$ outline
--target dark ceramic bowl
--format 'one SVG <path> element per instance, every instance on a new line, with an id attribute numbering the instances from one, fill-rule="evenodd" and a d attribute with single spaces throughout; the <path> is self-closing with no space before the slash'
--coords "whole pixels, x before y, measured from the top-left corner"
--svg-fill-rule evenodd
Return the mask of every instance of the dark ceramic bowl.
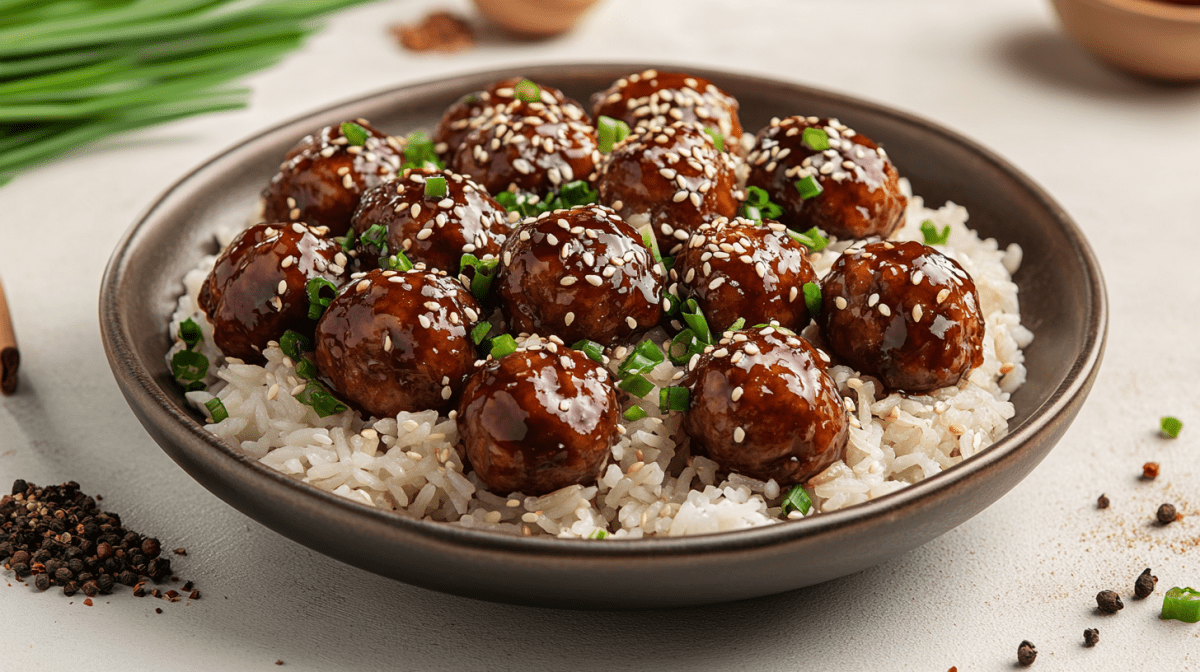
<path id="1" fill-rule="evenodd" d="M 799 113 L 837 117 L 884 145 L 916 192 L 935 205 L 950 199 L 969 208 L 972 227 L 1004 244 L 1016 242 L 1024 248 L 1024 262 L 1017 276 L 1025 325 L 1037 335 L 1025 354 L 1030 380 L 1012 397 L 1017 413 L 1009 435 L 965 462 L 901 491 L 847 509 L 770 527 L 695 537 L 595 542 L 549 538 L 518 538 L 409 519 L 331 495 L 259 464 L 209 434 L 174 383 L 164 361 L 168 318 L 182 289 L 181 276 L 214 247 L 212 233 L 218 224 L 242 224 L 285 153 L 302 135 L 324 125 L 362 116 L 394 134 L 434 126 L 442 111 L 459 96 L 517 71 L 513 69 L 462 76 L 388 90 L 289 121 L 241 142 L 187 175 L 164 193 L 118 244 L 105 274 L 99 303 L 103 341 L 114 375 L 138 419 L 167 453 L 204 486 L 236 508 L 291 539 L 350 564 L 415 585 L 481 599 L 566 608 L 644 608 L 713 603 L 782 592 L 853 573 L 913 549 L 966 521 L 1019 483 L 1060 439 L 1085 399 L 1102 358 L 1107 322 L 1105 291 L 1098 263 L 1081 233 L 1062 208 L 1019 171 L 977 144 L 927 121 L 871 103 L 789 83 L 715 71 L 693 70 L 740 99 L 743 126 L 758 130 L 772 117 Z M 524 74 L 581 100 L 641 65 L 573 65 L 526 67 Z"/>

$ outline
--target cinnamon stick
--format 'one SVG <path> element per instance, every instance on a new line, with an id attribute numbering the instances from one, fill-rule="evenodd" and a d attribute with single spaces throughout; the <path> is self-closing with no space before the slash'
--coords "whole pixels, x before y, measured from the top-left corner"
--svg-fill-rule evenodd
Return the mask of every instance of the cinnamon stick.
<path id="1" fill-rule="evenodd" d="M 0 282 L 0 393 L 7 395 L 13 394 L 17 387 L 17 371 L 19 366 L 20 358 L 15 335 L 3 288 L 2 282 Z"/>

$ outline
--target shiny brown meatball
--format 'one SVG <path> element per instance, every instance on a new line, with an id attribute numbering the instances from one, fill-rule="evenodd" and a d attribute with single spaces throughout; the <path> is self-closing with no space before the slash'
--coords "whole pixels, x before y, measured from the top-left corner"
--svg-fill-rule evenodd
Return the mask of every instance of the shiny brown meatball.
<path id="1" fill-rule="evenodd" d="M 840 239 L 859 239 L 871 236 L 887 237 L 903 223 L 907 199 L 900 190 L 898 173 L 882 148 L 834 119 L 796 116 L 781 120 L 775 119 L 758 134 L 754 148 L 746 159 L 751 168 L 746 184 L 766 189 L 772 201 L 781 206 L 784 212 L 780 220 L 793 229 L 804 231 L 815 226 Z M 822 151 L 813 150 L 803 141 L 806 128 L 818 129 L 827 133 L 829 148 Z M 819 194 L 804 200 L 794 183 L 810 176 L 824 190 Z"/>
<path id="2" fill-rule="evenodd" d="M 509 230 L 507 212 L 480 186 L 467 178 L 449 171 L 426 169 L 406 169 L 398 180 L 379 185 L 365 193 L 352 220 L 353 227 L 359 236 L 376 224 L 387 227 L 386 241 L 392 254 L 401 249 L 413 263 L 423 262 L 430 268 L 444 270 L 456 276 L 459 271 L 463 253 L 471 253 L 478 257 L 497 256 Z M 440 197 L 426 196 L 425 179 L 439 176 L 446 181 L 446 194 Z M 379 250 L 363 250 L 369 255 Z"/>
<path id="3" fill-rule="evenodd" d="M 342 235 L 348 230 L 351 218 L 364 191 L 394 176 L 404 161 L 402 141 L 382 133 L 363 120 L 354 121 L 369 133 L 362 146 L 353 145 L 343 136 L 341 125 L 327 126 L 316 133 L 305 137 L 289 151 L 279 170 L 263 193 L 265 219 L 269 221 L 301 221 L 328 227 L 333 235 Z"/>
<path id="4" fill-rule="evenodd" d="M 265 223 L 251 226 L 240 234 L 220 255 L 199 293 L 199 303 L 214 327 L 214 341 L 226 356 L 239 358 L 250 363 L 262 363 L 266 361 L 261 352 L 270 340 L 277 340 L 289 329 L 305 334 L 312 334 L 315 322 L 308 318 L 309 302 L 306 289 L 309 280 L 320 277 L 340 286 L 345 278 L 348 260 L 340 245 L 329 237 L 326 229 L 298 223 Z"/>
<path id="5" fill-rule="evenodd" d="M 695 121 L 722 134 L 725 139 L 725 149 L 740 155 L 743 130 L 738 117 L 739 101 L 712 84 L 709 80 L 684 73 L 671 73 L 647 70 L 618 79 L 608 89 L 593 95 L 593 114 L 598 119 L 601 115 L 624 121 L 631 127 L 654 125 L 662 126 L 677 121 Z"/>
<path id="6" fill-rule="evenodd" d="M 490 117 L 492 109 L 515 101 L 514 86 L 526 78 L 518 76 L 495 82 L 486 89 L 465 95 L 448 108 L 439 123 L 434 135 L 435 150 L 444 158 L 448 160 L 453 154 L 467 135 Z M 588 121 L 586 112 L 579 103 L 565 96 L 559 89 L 539 84 L 540 100 L 547 105 L 571 106 L 578 110 L 577 119 Z"/>
<path id="7" fill-rule="evenodd" d="M 458 407 L 457 423 L 470 465 L 488 490 L 501 495 L 518 492 L 528 495 L 543 495 L 573 484 L 590 485 L 595 481 L 617 438 L 620 408 L 609 372 L 582 353 L 548 341 L 484 363 L 468 380 Z"/>
<path id="8" fill-rule="evenodd" d="M 391 417 L 400 412 L 434 409 L 444 413 L 472 370 L 476 352 L 469 332 L 480 318 L 480 308 L 472 296 L 454 279 L 418 268 L 405 272 L 374 270 L 351 279 L 326 310 L 316 328 L 316 363 L 338 393 L 377 417 Z"/>
<path id="9" fill-rule="evenodd" d="M 504 244 L 495 284 L 504 313 L 513 332 L 555 334 L 570 343 L 584 338 L 608 345 L 653 327 L 661 317 L 663 278 L 661 266 L 654 263 L 649 250 L 641 242 L 636 232 L 609 208 L 591 204 L 545 214 L 523 221 Z"/>
<path id="10" fill-rule="evenodd" d="M 600 158 L 595 129 L 582 119 L 579 109 L 535 102 L 531 103 L 518 100 L 492 109 L 490 115 L 464 139 L 451 159 L 451 169 L 475 180 L 493 194 L 510 190 L 542 196 L 566 183 L 577 180 L 594 181 L 594 169 Z"/>
<path id="11" fill-rule="evenodd" d="M 597 185 L 600 203 L 614 208 L 627 222 L 639 229 L 646 223 L 651 224 L 663 254 L 674 254 L 701 224 L 719 217 L 733 217 L 743 196 L 736 188 L 735 166 L 727 153 L 717 151 L 710 137 L 702 131 L 703 126 L 692 122 L 679 122 L 668 126 L 649 125 L 632 133 L 601 160 Z"/>
<path id="12" fill-rule="evenodd" d="M 762 480 L 774 479 L 782 485 L 803 483 L 840 459 L 848 437 L 848 420 L 838 388 L 825 369 L 828 357 L 803 339 L 768 328 L 735 333 L 690 362 L 685 380 L 691 391 L 689 408 L 683 419 L 683 429 L 706 454 L 725 469 Z"/>
<path id="13" fill-rule="evenodd" d="M 782 224 L 768 220 L 761 226 L 745 218 L 723 219 L 703 224 L 693 235 L 671 271 L 672 282 L 668 289 L 681 299 L 695 298 L 712 330 L 718 332 L 743 317 L 746 325 L 764 324 L 775 320 L 782 326 L 798 332 L 808 325 L 810 318 L 802 287 L 807 283 L 819 283 L 818 277 L 807 257 L 809 249 L 790 237 Z"/>
<path id="14" fill-rule="evenodd" d="M 911 242 L 878 242 L 847 250 L 833 265 L 823 284 L 823 302 L 820 323 L 829 348 L 850 366 L 880 378 L 886 386 L 910 392 L 928 391 L 955 384 L 983 361 L 982 344 L 986 327 L 973 280 L 956 262 L 931 247 Z"/>

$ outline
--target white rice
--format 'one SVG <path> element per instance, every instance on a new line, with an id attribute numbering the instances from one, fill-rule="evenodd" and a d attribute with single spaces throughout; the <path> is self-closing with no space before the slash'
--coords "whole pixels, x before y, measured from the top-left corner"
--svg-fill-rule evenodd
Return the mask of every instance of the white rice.
<path id="1" fill-rule="evenodd" d="M 622 421 L 624 432 L 594 485 L 571 486 L 541 497 L 499 496 L 486 491 L 458 454 L 456 421 L 431 411 L 364 420 L 351 411 L 323 418 L 291 396 L 303 382 L 278 347 L 267 347 L 265 367 L 223 358 L 212 343 L 211 326 L 197 304 L 197 294 L 216 257 L 208 257 L 184 278 L 185 289 L 169 329 L 175 339 L 180 322 L 191 317 L 205 333 L 201 350 L 211 361 L 208 391 L 188 392 L 187 399 L 200 410 L 214 395 L 221 399 L 230 417 L 207 426 L 212 433 L 266 465 L 319 488 L 362 503 L 416 518 L 511 534 L 585 538 L 695 535 L 779 523 L 783 493 L 775 480 L 763 482 L 736 474 L 720 479 L 716 462 L 691 454 L 677 413 L 662 416 L 657 410 L 657 388 L 638 403 L 649 415 L 635 422 Z M 848 507 L 891 492 L 946 469 L 988 447 L 1005 433 L 1014 410 L 1008 396 L 1026 380 L 1022 350 L 1033 336 L 1020 322 L 1017 288 L 1010 278 L 1021 263 L 1021 249 L 1014 244 L 1002 250 L 993 239 L 982 240 L 966 226 L 967 210 L 950 202 L 935 211 L 924 207 L 920 197 L 910 197 L 905 226 L 892 238 L 921 241 L 920 223 L 927 219 L 952 230 L 945 251 L 974 277 L 986 322 L 983 364 L 959 385 L 924 395 L 876 397 L 875 386 L 844 365 L 830 370 L 848 404 L 851 428 L 845 456 L 805 485 L 816 506 L 810 514 Z M 646 376 L 659 387 L 672 385 L 684 371 L 667 361 Z M 822 276 L 848 243 L 835 243 L 812 258 Z M 619 348 L 608 364 L 614 371 L 625 353 Z M 660 345 L 669 339 L 658 329 L 648 335 Z M 235 232 L 225 231 L 217 239 L 226 245 Z M 167 359 L 182 346 L 177 341 Z M 805 335 L 817 338 L 814 326 Z"/>

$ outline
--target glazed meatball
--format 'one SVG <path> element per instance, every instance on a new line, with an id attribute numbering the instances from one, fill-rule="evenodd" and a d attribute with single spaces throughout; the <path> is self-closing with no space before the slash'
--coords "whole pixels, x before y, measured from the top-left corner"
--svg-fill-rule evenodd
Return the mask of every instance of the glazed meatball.
<path id="1" fill-rule="evenodd" d="M 251 363 L 265 363 L 261 350 L 272 340 L 277 340 L 289 329 L 308 335 L 312 334 L 315 322 L 308 318 L 309 304 L 306 288 L 311 279 L 322 278 L 340 286 L 345 278 L 348 260 L 340 245 L 329 236 L 326 228 L 294 223 L 255 224 L 242 232 L 221 254 L 199 292 L 199 304 L 214 326 L 214 341 L 224 354 Z"/>
<path id="2" fill-rule="evenodd" d="M 803 231 L 815 226 L 840 239 L 860 239 L 872 236 L 887 237 L 903 223 L 907 199 L 900 190 L 898 173 L 883 148 L 834 119 L 795 116 L 782 120 L 775 119 L 758 134 L 754 148 L 746 160 L 751 167 L 747 184 L 765 189 L 772 201 L 784 208 L 780 220 L 792 228 Z M 818 194 L 805 199 L 795 183 L 809 177 L 823 190 Z M 821 131 L 827 136 L 828 148 L 821 151 L 814 150 L 805 139 L 805 129 L 814 129 L 812 142 L 822 148 Z"/>
<path id="3" fill-rule="evenodd" d="M 635 231 L 608 207 L 591 205 L 547 213 L 525 220 L 503 245 L 495 284 L 502 309 L 512 330 L 525 333 L 555 334 L 570 343 L 584 338 L 608 345 L 655 326 L 661 316 L 663 273 Z"/>
<path id="4" fill-rule="evenodd" d="M 928 391 L 955 384 L 983 361 L 984 320 L 973 280 L 956 262 L 931 247 L 911 242 L 878 242 L 847 250 L 839 257 L 824 280 L 820 325 L 830 349 L 850 366 L 879 378 L 886 386 L 910 392 Z"/>
<path id="5" fill-rule="evenodd" d="M 681 425 L 694 444 L 725 469 L 762 480 L 774 479 L 782 485 L 803 483 L 841 458 L 848 436 L 848 421 L 837 386 L 825 369 L 828 357 L 803 339 L 769 327 L 733 334 L 702 355 L 694 356 L 685 379 L 691 391 L 689 407 Z"/>
<path id="6" fill-rule="evenodd" d="M 351 279 L 325 311 L 316 328 L 316 364 L 340 394 L 376 417 L 391 417 L 402 411 L 448 410 L 472 369 L 476 352 L 469 332 L 481 316 L 477 302 L 455 279 L 419 268 L 404 272 L 377 269 Z"/>
<path id="7" fill-rule="evenodd" d="M 575 108 L 519 100 L 491 109 L 489 116 L 465 138 L 451 159 L 450 168 L 475 180 L 493 194 L 506 190 L 542 195 L 574 180 L 594 181 L 594 169 L 600 158 L 595 129 L 581 119 L 581 113 Z"/>
<path id="8" fill-rule="evenodd" d="M 263 193 L 265 219 L 269 221 L 301 221 L 328 227 L 333 235 L 342 235 L 348 230 L 351 218 L 364 191 L 394 177 L 403 162 L 403 147 L 400 141 L 377 130 L 363 119 L 354 121 L 368 133 L 363 145 L 352 144 L 343 134 L 341 125 L 328 126 L 302 139 L 287 155 L 279 170 Z"/>
<path id="9" fill-rule="evenodd" d="M 786 227 L 767 219 L 762 226 L 744 218 L 722 219 L 702 225 L 690 239 L 671 272 L 671 293 L 683 299 L 694 298 L 714 331 L 724 329 L 741 317 L 748 326 L 776 321 L 783 327 L 799 331 L 809 324 L 810 318 L 802 287 L 807 283 L 819 283 L 817 275 L 808 259 L 808 249 L 788 235 Z"/>
<path id="10" fill-rule="evenodd" d="M 601 115 L 624 121 L 631 127 L 654 125 L 662 126 L 677 121 L 695 121 L 721 134 L 725 139 L 725 148 L 735 154 L 740 152 L 743 130 L 738 117 L 739 102 L 706 79 L 682 73 L 670 73 L 647 70 L 617 80 L 608 89 L 593 95 L 593 114 L 598 119 Z"/>
<path id="11" fill-rule="evenodd" d="M 386 242 L 391 253 L 401 249 L 413 263 L 423 262 L 429 267 L 458 275 L 462 254 L 471 253 L 478 257 L 497 256 L 509 229 L 506 211 L 481 186 L 453 172 L 429 169 L 407 169 L 399 179 L 378 186 L 366 192 L 352 220 L 352 226 L 359 236 L 375 225 L 383 225 L 387 230 Z M 445 179 L 446 193 L 440 196 L 427 195 L 425 180 L 432 177 Z"/>
<path id="12" fill-rule="evenodd" d="M 437 153 L 448 160 L 458 148 L 464 138 L 488 118 L 494 108 L 509 104 L 515 100 L 514 88 L 525 77 L 512 77 L 492 84 L 485 90 L 473 92 L 462 97 L 447 109 L 438 125 L 433 138 Z M 537 84 L 541 101 L 547 105 L 555 105 L 575 108 L 579 114 L 573 118 L 588 121 L 586 112 L 579 103 L 565 96 L 558 88 Z"/>
<path id="13" fill-rule="evenodd" d="M 583 353 L 549 342 L 522 348 L 497 360 L 487 360 L 468 380 L 458 407 L 457 425 L 472 469 L 489 491 L 503 495 L 516 491 L 528 495 L 543 495 L 573 484 L 592 485 L 617 439 L 620 408 L 609 372 Z"/>
<path id="14" fill-rule="evenodd" d="M 710 137 L 695 122 L 680 122 L 667 126 L 649 125 L 634 131 L 602 158 L 598 172 L 599 202 L 611 207 L 635 228 L 651 224 L 663 254 L 675 254 L 689 235 L 703 223 L 719 217 L 733 217 L 743 196 L 736 188 L 735 166 L 727 153 L 717 151 Z"/>

